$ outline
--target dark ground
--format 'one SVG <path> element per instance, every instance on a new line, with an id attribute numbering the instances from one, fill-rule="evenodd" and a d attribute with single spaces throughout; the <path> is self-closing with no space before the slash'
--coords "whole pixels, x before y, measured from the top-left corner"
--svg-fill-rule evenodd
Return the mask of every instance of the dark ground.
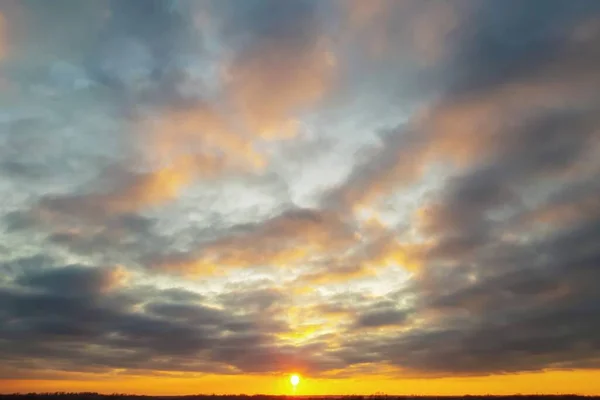
<path id="1" fill-rule="evenodd" d="M 449 400 L 457 399 L 474 400 L 600 400 L 600 396 L 555 395 L 525 395 L 503 396 L 387 396 L 383 395 L 365 396 L 287 396 L 255 395 L 251 396 L 245 395 L 198 395 L 176 396 L 150 396 L 119 394 L 106 395 L 95 393 L 30 393 L 26 394 L 0 394 L 0 400 L 285 400 L 300 399 L 304 400 L 317 399 L 371 400 L 409 400 L 413 399 L 424 400 L 436 400 L 440 399 Z"/>

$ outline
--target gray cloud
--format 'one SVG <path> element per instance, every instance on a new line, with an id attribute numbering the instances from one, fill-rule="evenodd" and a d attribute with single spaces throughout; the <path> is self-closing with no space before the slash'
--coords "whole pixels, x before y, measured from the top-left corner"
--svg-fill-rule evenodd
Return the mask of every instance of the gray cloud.
<path id="1" fill-rule="evenodd" d="M 202 52 L 203 39 L 199 31 L 195 30 L 189 9 L 189 4 L 172 2 L 127 0 L 122 2 L 114 1 L 107 2 L 106 18 L 102 29 L 95 38 L 95 44 L 87 56 L 86 64 L 91 76 L 99 82 L 117 91 L 124 98 L 134 95 L 138 97 L 138 101 L 146 99 L 155 101 L 161 97 L 180 97 L 181 93 L 177 93 L 177 87 L 185 77 L 185 57 L 191 54 Z"/>
<path id="2" fill-rule="evenodd" d="M 1 289 L 2 319 L 6 322 L 0 330 L 0 353 L 9 366 L 24 368 L 27 358 L 42 360 L 47 367 L 60 363 L 63 369 L 74 371 L 85 371 L 89 365 L 98 368 L 127 368 L 133 370 L 166 369 L 184 371 L 219 372 L 222 366 L 232 365 L 244 372 L 263 370 L 276 358 L 283 363 L 299 355 L 296 349 L 283 349 L 273 341 L 272 335 L 275 331 L 270 330 L 264 315 L 256 311 L 251 314 L 241 314 L 236 307 L 217 308 L 201 305 L 199 296 L 180 290 L 153 290 L 149 292 L 139 288 L 107 284 L 107 270 L 87 267 L 67 266 L 29 273 L 16 278 L 17 285 Z M 255 296 L 240 292 L 241 298 Z M 103 295 L 107 290 L 111 291 L 110 296 Z"/>
<path id="3" fill-rule="evenodd" d="M 380 308 L 359 314 L 356 320 L 356 327 L 378 327 L 403 324 L 407 317 L 406 312 L 392 308 Z"/>
<path id="4" fill-rule="evenodd" d="M 34 273 L 26 274 L 17 279 L 17 283 L 23 286 L 32 288 L 45 290 L 52 294 L 75 295 L 81 294 L 86 295 L 91 293 L 98 294 L 106 290 L 110 289 L 112 285 L 117 284 L 117 270 L 109 269 L 92 268 L 72 265 L 64 267 L 60 269 L 53 269 L 38 271 Z"/>

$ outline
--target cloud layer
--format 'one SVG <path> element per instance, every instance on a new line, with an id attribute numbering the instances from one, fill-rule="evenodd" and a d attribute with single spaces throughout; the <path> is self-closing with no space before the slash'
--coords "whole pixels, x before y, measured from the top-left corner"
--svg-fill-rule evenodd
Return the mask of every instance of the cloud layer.
<path id="1" fill-rule="evenodd" d="M 321 377 L 345 376 L 351 371 L 379 373 L 384 368 L 395 376 L 463 376 L 548 370 L 600 368 L 600 286 L 600 95 L 600 3 L 594 0 L 533 0 L 508 6 L 494 1 L 244 1 L 177 1 L 125 0 L 88 3 L 61 1 L 3 2 L 0 6 L 0 269 L 0 378 L 37 379 L 51 373 L 150 375 L 162 373 L 278 373 L 294 370 Z"/>

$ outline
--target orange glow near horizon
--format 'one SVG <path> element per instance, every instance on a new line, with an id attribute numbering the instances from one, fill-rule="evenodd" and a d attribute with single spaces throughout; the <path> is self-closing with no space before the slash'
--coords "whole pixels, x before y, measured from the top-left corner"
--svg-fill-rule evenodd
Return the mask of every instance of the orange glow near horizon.
<path id="1" fill-rule="evenodd" d="M 338 379 L 323 379 L 317 378 L 302 381 L 302 395 L 342 395 L 384 393 L 390 395 L 482 395 L 487 394 L 498 395 L 521 394 L 565 394 L 600 395 L 600 382 L 597 378 L 599 370 L 576 370 L 574 371 L 551 371 L 535 373 L 473 377 L 455 377 L 428 379 L 395 379 L 387 377 L 358 375 L 350 378 Z M 128 377 L 106 376 L 102 378 L 90 378 L 83 375 L 72 380 L 10 380 L 0 381 L 0 393 L 69 391 L 74 392 L 90 391 L 109 394 L 114 393 L 157 395 L 213 394 L 259 394 L 290 395 L 290 376 L 256 375 L 205 375 L 198 377 Z"/>

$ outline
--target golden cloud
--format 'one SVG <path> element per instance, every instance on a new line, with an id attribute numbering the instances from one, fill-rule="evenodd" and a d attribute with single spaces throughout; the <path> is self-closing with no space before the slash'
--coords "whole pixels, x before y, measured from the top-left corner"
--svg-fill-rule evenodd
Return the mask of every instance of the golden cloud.
<path id="1" fill-rule="evenodd" d="M 204 104 L 199 104 L 183 109 L 167 110 L 156 117 L 151 117 L 143 121 L 138 130 L 141 134 L 150 136 L 150 145 L 146 148 L 148 160 L 161 164 L 173 162 L 182 156 L 195 155 L 196 162 L 194 166 L 198 175 L 209 176 L 221 171 L 225 165 L 234 166 L 241 168 L 260 169 L 266 164 L 266 160 L 253 147 L 253 141 L 261 136 L 255 135 L 244 135 L 237 131 L 231 123 L 216 110 Z"/>
<path id="2" fill-rule="evenodd" d="M 296 116 L 321 99 L 332 84 L 335 68 L 335 58 L 326 39 L 321 39 L 303 48 L 290 47 L 286 48 L 268 43 L 264 43 L 248 52 L 235 57 L 225 69 L 225 83 L 226 91 L 245 128 L 252 134 L 267 138 L 293 137 L 297 130 Z"/>
<path id="3" fill-rule="evenodd" d="M 228 171 L 260 171 L 266 164 L 266 159 L 253 148 L 253 138 L 237 133 L 221 115 L 204 104 L 180 110 L 168 110 L 157 116 L 150 117 L 141 121 L 137 131 L 149 138 L 144 150 L 143 158 L 154 167 L 153 171 L 139 175 L 126 186 L 119 188 L 111 194 L 100 196 L 96 199 L 98 204 L 103 204 L 109 212 L 130 212 L 145 207 L 158 205 L 175 198 L 196 179 L 213 177 Z"/>
<path id="4" fill-rule="evenodd" d="M 128 284 L 130 278 L 130 274 L 125 267 L 118 265 L 120 266 L 116 266 L 104 269 L 102 276 L 102 280 L 101 289 L 102 292 L 108 292 Z"/>

